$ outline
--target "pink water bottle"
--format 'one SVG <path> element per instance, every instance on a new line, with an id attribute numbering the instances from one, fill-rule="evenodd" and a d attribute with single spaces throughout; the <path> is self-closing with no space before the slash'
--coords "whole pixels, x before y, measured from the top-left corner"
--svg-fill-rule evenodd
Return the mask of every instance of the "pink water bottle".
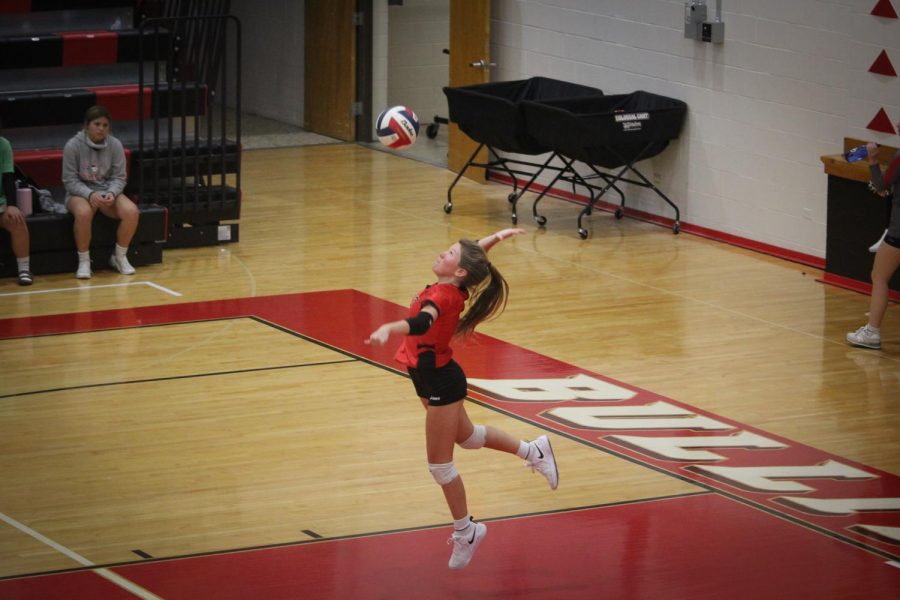
<path id="1" fill-rule="evenodd" d="M 33 210 L 32 201 L 32 189 L 28 187 L 17 189 L 16 200 L 17 207 L 19 208 L 23 215 L 27 217 L 32 214 Z"/>

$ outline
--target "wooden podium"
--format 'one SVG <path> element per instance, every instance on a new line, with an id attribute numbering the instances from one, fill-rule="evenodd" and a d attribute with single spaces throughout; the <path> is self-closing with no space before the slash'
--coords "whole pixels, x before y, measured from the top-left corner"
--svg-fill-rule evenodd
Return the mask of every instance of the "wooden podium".
<path id="1" fill-rule="evenodd" d="M 879 239 L 887 226 L 891 208 L 891 198 L 880 198 L 868 189 L 869 173 L 869 164 L 867 160 L 848 163 L 841 154 L 821 156 L 825 172 L 828 176 L 827 199 L 827 219 L 826 262 L 824 282 L 866 293 L 871 291 L 870 275 L 874 257 L 867 249 Z M 890 281 L 891 299 L 900 302 L 900 269 Z M 882 146 L 879 153 L 879 160 L 884 168 L 894 156 L 896 148 Z M 844 151 L 866 143 L 862 140 L 844 138 Z"/>

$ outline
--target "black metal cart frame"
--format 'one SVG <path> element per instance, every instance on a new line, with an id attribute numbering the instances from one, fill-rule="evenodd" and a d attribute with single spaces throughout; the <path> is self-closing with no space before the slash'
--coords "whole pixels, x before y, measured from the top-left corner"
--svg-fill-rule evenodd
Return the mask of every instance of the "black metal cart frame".
<path id="1" fill-rule="evenodd" d="M 544 163 L 538 163 L 505 157 L 498 155 L 494 148 L 481 142 L 447 189 L 447 200 L 443 210 L 448 214 L 452 212 L 452 190 L 469 167 L 501 170 L 509 176 L 512 182 L 513 190 L 507 197 L 511 210 L 511 220 L 514 225 L 518 222 L 517 208 L 517 202 L 525 192 L 529 190 L 539 175 L 546 169 L 560 169 L 556 167 L 550 167 L 550 162 L 559 155 L 552 153 Z M 475 160 L 480 151 L 487 146 L 488 156 L 488 162 L 479 162 Z M 515 175 L 522 175 L 530 177 L 527 183 L 519 191 L 519 181 Z M 513 168 L 509 165 L 531 167 L 537 170 L 524 170 L 517 168 Z M 494 159 L 490 160 L 492 154 Z"/>
<path id="2" fill-rule="evenodd" d="M 564 164 L 555 178 L 540 193 L 532 204 L 533 216 L 538 225 L 543 227 L 547 222 L 546 217 L 538 213 L 537 205 L 558 180 L 572 183 L 574 196 L 576 184 L 586 188 L 590 200 L 578 215 L 577 224 L 579 236 L 585 240 L 589 235 L 582 223 L 583 217 L 591 214 L 596 203 L 611 189 L 619 195 L 619 201 L 614 213 L 616 219 L 624 218 L 626 201 L 624 192 L 615 184 L 621 182 L 651 189 L 661 197 L 676 213 L 672 229 L 675 234 L 680 233 L 680 210 L 672 200 L 641 173 L 633 165 L 643 159 L 643 154 L 652 147 L 653 142 L 649 142 L 638 156 L 629 162 L 623 160 L 624 166 L 615 175 L 601 171 L 591 164 L 586 164 L 594 173 L 584 175 L 575 170 L 573 166 L 576 160 L 562 157 Z M 630 179 L 624 176 L 628 171 L 632 171 L 640 180 Z M 601 179 L 605 185 L 599 185 L 588 182 L 594 179 Z"/>

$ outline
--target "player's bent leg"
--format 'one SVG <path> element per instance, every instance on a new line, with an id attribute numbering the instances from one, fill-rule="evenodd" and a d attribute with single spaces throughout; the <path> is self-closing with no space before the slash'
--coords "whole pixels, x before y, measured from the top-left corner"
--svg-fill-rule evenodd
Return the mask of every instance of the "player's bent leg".
<path id="1" fill-rule="evenodd" d="M 487 428 L 482 425 L 472 425 L 472 433 L 464 441 L 457 443 L 461 448 L 472 450 L 484 447 L 487 435 Z"/>

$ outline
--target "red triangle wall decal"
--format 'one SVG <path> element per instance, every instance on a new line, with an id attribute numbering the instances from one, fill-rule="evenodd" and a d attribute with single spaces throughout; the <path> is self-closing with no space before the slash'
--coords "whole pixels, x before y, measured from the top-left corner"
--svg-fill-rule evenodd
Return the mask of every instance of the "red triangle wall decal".
<path id="1" fill-rule="evenodd" d="M 873 63 L 869 69 L 869 72 L 884 75 L 897 77 L 896 71 L 885 50 L 882 51 Z"/>
<path id="2" fill-rule="evenodd" d="M 890 1 L 891 0 L 879 0 L 875 7 L 871 10 L 871 15 L 886 18 L 898 18 L 898 15 Z"/>
<path id="3" fill-rule="evenodd" d="M 891 134 L 895 134 L 896 132 L 884 108 L 881 108 L 872 120 L 868 125 L 867 128 L 874 131 Z"/>

